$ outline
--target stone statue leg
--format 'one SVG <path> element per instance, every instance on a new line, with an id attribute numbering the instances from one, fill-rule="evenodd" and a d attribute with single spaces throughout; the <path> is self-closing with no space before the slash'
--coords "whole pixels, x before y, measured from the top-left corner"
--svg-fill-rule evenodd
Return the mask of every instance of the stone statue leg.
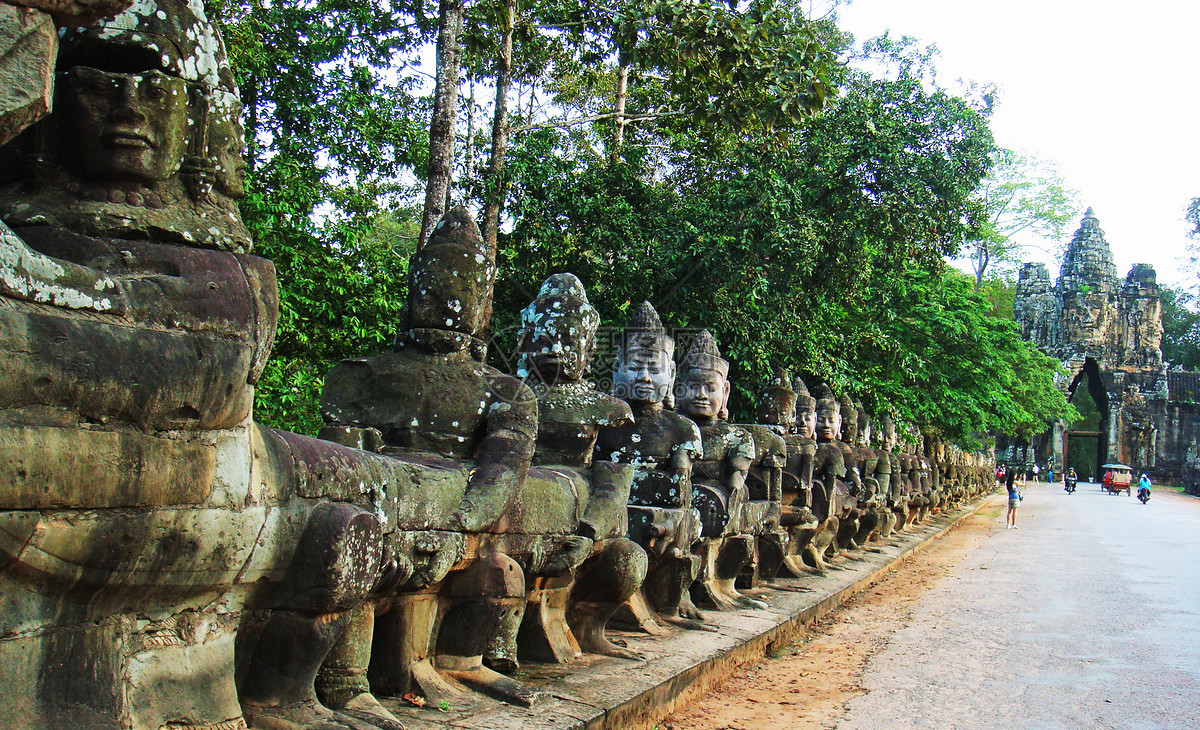
<path id="1" fill-rule="evenodd" d="M 567 608 L 577 569 L 592 555 L 595 544 L 591 539 L 576 535 L 552 538 L 554 556 L 532 574 L 526 574 L 525 581 L 530 588 L 518 632 L 513 636 L 505 629 L 490 645 L 484 662 L 489 666 L 500 671 L 511 671 L 517 668 L 517 656 L 543 662 L 562 663 L 572 661 L 582 655 L 582 650 L 567 621 Z"/>
<path id="2" fill-rule="evenodd" d="M 854 539 L 859 546 L 864 546 L 873 539 L 878 539 L 878 533 L 880 525 L 880 519 L 878 511 L 873 508 L 861 512 L 859 520 L 859 527 Z"/>
<path id="3" fill-rule="evenodd" d="M 779 574 L 784 577 L 801 578 L 820 570 L 816 567 L 808 565 L 805 561 L 805 554 L 813 551 L 813 541 L 819 532 L 819 523 L 811 522 L 790 526 L 788 530 L 789 538 L 787 548 Z"/>
<path id="4" fill-rule="evenodd" d="M 382 540 L 378 517 L 359 508 L 341 503 L 322 503 L 314 507 L 270 613 L 249 655 L 239 694 L 244 713 L 252 726 L 277 730 L 300 730 L 357 727 L 343 721 L 317 700 L 314 684 L 319 667 L 377 578 Z"/>
<path id="5" fill-rule="evenodd" d="M 892 510 L 884 508 L 881 512 L 881 518 L 879 534 L 881 538 L 886 539 L 890 538 L 896 526 L 897 520 L 896 514 Z"/>
<path id="6" fill-rule="evenodd" d="M 492 552 L 480 558 L 467 568 L 451 575 L 440 596 L 445 602 L 445 612 L 438 628 L 437 649 L 434 659 L 435 666 L 449 677 L 470 688 L 509 703 L 528 707 L 544 698 L 544 694 L 484 666 L 483 660 L 490 642 L 515 620 L 514 628 L 519 625 L 526 598 L 523 570 L 516 561 L 500 552 Z"/>
<path id="7" fill-rule="evenodd" d="M 788 531 L 781 529 L 776 529 L 758 537 L 757 544 L 757 569 L 755 573 L 756 582 L 773 582 L 785 569 L 785 563 L 792 553 L 792 540 Z"/>
<path id="8" fill-rule="evenodd" d="M 716 588 L 726 597 L 732 599 L 737 606 L 749 608 L 768 608 L 765 602 L 740 593 L 737 589 L 736 582 L 740 575 L 757 560 L 755 536 L 742 534 L 727 538 L 717 556 L 715 567 Z"/>
<path id="9" fill-rule="evenodd" d="M 835 517 L 830 517 L 821 522 L 811 542 L 802 554 L 805 564 L 822 572 L 829 568 L 824 558 L 829 552 L 839 527 L 839 520 Z"/>
<path id="10" fill-rule="evenodd" d="M 752 535 L 735 535 L 721 538 L 707 538 L 701 544 L 699 577 L 691 586 L 690 593 L 694 602 L 703 607 L 719 610 L 733 610 L 739 607 L 765 608 L 766 604 L 741 594 L 736 590 L 735 581 L 742 570 L 754 557 Z"/>
<path id="11" fill-rule="evenodd" d="M 605 626 L 621 605 L 637 592 L 647 575 L 648 561 L 645 551 L 628 538 L 618 538 L 605 542 L 600 550 L 581 566 L 571 591 L 568 606 L 567 621 L 582 650 L 586 652 L 639 660 L 644 658 L 640 653 L 618 646 L 605 636 Z"/>
<path id="12" fill-rule="evenodd" d="M 857 510 L 853 510 L 850 515 L 843 517 L 840 521 L 839 528 L 835 540 L 837 548 L 841 550 L 852 550 L 858 548 L 858 544 L 855 539 L 859 529 L 860 515 Z"/>

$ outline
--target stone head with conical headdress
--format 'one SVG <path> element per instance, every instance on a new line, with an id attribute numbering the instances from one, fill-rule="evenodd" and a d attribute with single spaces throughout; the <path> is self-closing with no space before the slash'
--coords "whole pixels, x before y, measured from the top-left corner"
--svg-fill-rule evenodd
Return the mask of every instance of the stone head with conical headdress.
<path id="1" fill-rule="evenodd" d="M 816 423 L 817 419 L 816 414 L 817 399 L 811 395 L 807 387 L 801 378 L 797 377 L 793 380 L 792 387 L 796 394 L 795 421 L 797 433 L 803 437 L 815 439 Z"/>
<path id="2" fill-rule="evenodd" d="M 827 383 L 822 383 L 818 393 L 816 408 L 816 421 L 815 432 L 816 440 L 820 442 L 835 441 L 839 439 L 842 431 L 842 412 L 840 403 Z"/>
<path id="3" fill-rule="evenodd" d="M 680 369 L 681 392 L 680 409 L 687 416 L 702 419 L 724 418 L 730 393 L 730 385 L 728 381 L 729 362 L 722 358 L 715 337 L 706 328 L 696 338 L 683 359 Z"/>
<path id="4" fill-rule="evenodd" d="M 856 407 L 848 395 L 844 394 L 838 398 L 839 409 L 842 420 L 842 430 L 840 439 L 847 444 L 851 444 L 856 441 L 858 433 L 858 415 Z"/>
<path id="5" fill-rule="evenodd" d="M 789 433 L 795 425 L 795 413 L 796 393 L 790 383 L 787 371 L 782 368 L 777 368 L 772 379 L 759 391 L 756 407 L 756 422 L 783 427 Z"/>
<path id="6" fill-rule="evenodd" d="M 870 444 L 870 440 L 872 429 L 871 419 L 869 415 L 862 404 L 856 404 L 858 431 L 858 438 L 857 442 L 859 445 L 866 446 Z"/>
<path id="7" fill-rule="evenodd" d="M 548 383 L 579 381 L 585 373 L 595 345 L 595 336 L 600 323 L 600 314 L 589 302 L 582 284 L 574 274 L 560 273 L 550 276 L 543 284 L 538 295 L 521 313 L 522 326 L 518 344 L 519 355 L 518 376 Z"/>
<path id="8" fill-rule="evenodd" d="M 670 395 L 675 382 L 674 341 L 665 330 L 657 312 L 649 302 L 644 302 L 636 308 L 629 324 L 619 337 L 617 357 L 614 364 L 613 395 L 633 404 L 650 404 L 663 403 Z"/>
<path id="9" fill-rule="evenodd" d="M 482 337 L 488 325 L 488 315 L 497 268 L 489 256 L 478 227 L 465 208 L 460 206 L 449 210 L 438 223 L 426 244 L 411 257 L 407 314 L 407 328 L 410 333 L 444 332 L 440 339 L 447 343 L 456 342 L 460 347 L 472 346 L 477 357 L 482 354 Z"/>
<path id="10" fill-rule="evenodd" d="M 897 437 L 895 424 L 890 414 L 885 413 L 880 417 L 879 438 L 882 448 L 890 452 L 895 448 L 897 441 Z"/>

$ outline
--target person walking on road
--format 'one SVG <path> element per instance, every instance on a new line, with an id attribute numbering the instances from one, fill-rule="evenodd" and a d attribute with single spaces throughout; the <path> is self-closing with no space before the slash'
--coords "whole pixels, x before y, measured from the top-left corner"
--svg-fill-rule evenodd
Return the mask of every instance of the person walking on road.
<path id="1" fill-rule="evenodd" d="M 1025 484 L 1025 477 L 1023 472 L 1017 479 L 1017 473 L 1015 469 L 1010 469 L 1006 478 L 1006 484 L 1008 495 L 1008 509 L 1006 517 L 1006 529 L 1018 529 L 1016 523 L 1017 512 L 1021 499 L 1020 488 Z"/>
<path id="2" fill-rule="evenodd" d="M 1034 482 L 1037 482 L 1040 474 L 1040 466 L 1035 462 L 1032 469 L 1032 477 Z"/>

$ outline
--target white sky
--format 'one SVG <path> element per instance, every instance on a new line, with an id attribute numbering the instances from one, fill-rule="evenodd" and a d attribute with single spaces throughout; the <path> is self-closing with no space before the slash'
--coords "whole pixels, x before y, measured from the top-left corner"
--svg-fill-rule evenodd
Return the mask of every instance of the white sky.
<path id="1" fill-rule="evenodd" d="M 1136 5 L 1062 0 L 975 2 L 968 0 L 854 0 L 838 10 L 840 26 L 861 41 L 887 30 L 936 45 L 942 53 L 936 64 L 943 86 L 958 78 L 999 87 L 999 102 L 991 124 L 998 144 L 1055 162 L 1069 186 L 1079 191 L 1083 207 L 1092 206 L 1110 245 L 1122 278 L 1134 262 L 1152 263 L 1162 284 L 1191 285 L 1195 282 L 1180 269 L 1188 240 L 1182 211 L 1192 197 L 1200 197 L 1200 157 L 1196 129 L 1200 108 L 1197 76 L 1200 72 L 1200 44 L 1194 39 L 1200 27 L 1200 4 L 1183 0 L 1144 0 Z M 1050 260 L 1042 254 L 1030 250 L 1029 260 Z"/>

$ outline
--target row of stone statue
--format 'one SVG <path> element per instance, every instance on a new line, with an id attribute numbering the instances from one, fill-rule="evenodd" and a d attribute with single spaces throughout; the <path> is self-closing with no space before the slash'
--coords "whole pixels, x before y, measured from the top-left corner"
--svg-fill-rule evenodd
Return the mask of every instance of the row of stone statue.
<path id="1" fill-rule="evenodd" d="M 0 724 L 6 727 L 231 730 L 247 728 L 399 728 L 377 697 L 415 692 L 435 701 L 477 690 L 528 705 L 539 693 L 506 675 L 522 659 L 567 663 L 586 651 L 639 660 L 604 634 L 613 617 L 652 634 L 703 626 L 703 609 L 761 606 L 764 585 L 825 569 L 826 562 L 991 487 L 988 457 L 912 437 L 897 451 L 897 429 L 883 416 L 874 448 L 866 412 L 822 387 L 816 398 L 781 371 L 759 394 L 757 425 L 728 423 L 729 367 L 710 332 L 701 333 L 676 365 L 673 341 L 649 303 L 638 308 L 619 340 L 612 396 L 585 381 L 600 318 L 574 275 L 555 274 L 522 315 L 520 373 L 512 377 L 484 364 L 496 262 L 466 210 L 452 209 L 411 261 L 406 320 L 392 352 L 338 363 L 325 380 L 321 439 L 266 428 L 252 421 L 253 388 L 270 354 L 279 306 L 273 265 L 253 255 L 234 201 L 242 195 L 237 93 L 217 30 L 205 19 L 201 2 L 78 3 L 56 0 L 44 8 L 68 26 L 120 11 L 88 29 L 57 32 L 36 1 L 0 2 L 0 81 L 0 119 L 0 144 L 29 122 L 56 79 L 55 112 L 0 151 L 0 600 Z"/>

